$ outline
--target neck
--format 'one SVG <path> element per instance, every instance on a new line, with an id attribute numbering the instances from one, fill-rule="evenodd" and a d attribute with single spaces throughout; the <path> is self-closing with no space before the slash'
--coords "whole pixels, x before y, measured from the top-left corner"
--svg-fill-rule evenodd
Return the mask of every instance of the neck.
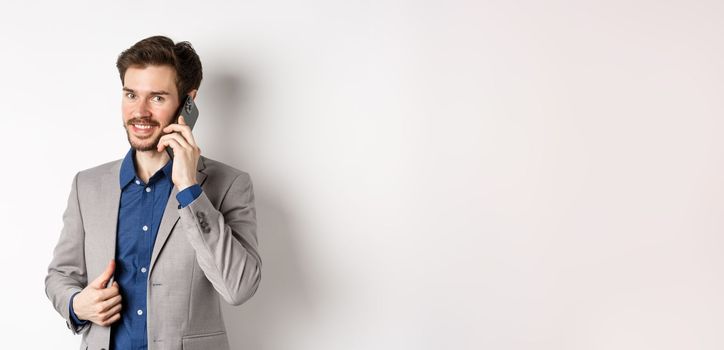
<path id="1" fill-rule="evenodd" d="M 136 151 L 134 160 L 136 166 L 137 176 L 147 183 L 151 176 L 163 167 L 170 159 L 164 148 L 160 153 L 155 150 L 140 152 L 142 151 Z"/>

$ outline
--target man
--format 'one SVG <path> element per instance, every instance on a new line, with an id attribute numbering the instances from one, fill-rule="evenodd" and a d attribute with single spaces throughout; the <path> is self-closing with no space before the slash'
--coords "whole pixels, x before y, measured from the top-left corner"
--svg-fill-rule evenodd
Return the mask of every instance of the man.
<path id="1" fill-rule="evenodd" d="M 183 117 L 174 122 L 178 108 L 187 95 L 195 99 L 202 77 L 201 61 L 189 42 L 175 43 L 167 37 L 155 36 L 140 41 L 122 53 L 117 60 L 122 86 L 122 119 L 131 148 L 124 158 L 76 173 L 72 184 L 67 206 L 63 216 L 64 225 L 45 279 L 46 294 L 74 334 L 82 333 L 81 349 L 155 349 L 229 349 L 218 297 L 231 304 L 239 305 L 251 297 L 259 286 L 261 263 L 257 248 L 254 194 L 250 176 L 246 173 L 200 155 L 200 150 Z M 165 151 L 166 146 L 173 148 L 173 160 Z"/>

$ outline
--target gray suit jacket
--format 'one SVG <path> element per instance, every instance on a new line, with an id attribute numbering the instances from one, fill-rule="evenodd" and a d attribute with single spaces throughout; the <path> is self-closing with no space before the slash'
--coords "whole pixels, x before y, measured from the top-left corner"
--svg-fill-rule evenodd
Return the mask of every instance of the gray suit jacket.
<path id="1" fill-rule="evenodd" d="M 181 209 L 176 199 L 177 187 L 173 188 L 162 218 L 152 254 L 147 283 L 147 333 L 149 350 L 174 349 L 229 349 L 220 307 L 219 297 L 229 304 L 239 305 L 249 299 L 256 291 L 260 282 L 261 260 L 257 250 L 256 219 L 253 188 L 250 176 L 246 173 L 202 156 L 198 163 L 197 180 L 204 192 L 188 206 Z M 100 274 L 115 255 L 116 233 L 120 198 L 119 175 L 122 159 L 76 173 L 63 217 L 64 224 L 45 280 L 46 293 L 55 308 L 62 316 L 73 333 L 82 334 L 81 349 L 109 349 L 110 328 L 90 323 L 77 329 L 72 326 L 69 313 L 69 301 L 72 294 L 79 291 Z"/>

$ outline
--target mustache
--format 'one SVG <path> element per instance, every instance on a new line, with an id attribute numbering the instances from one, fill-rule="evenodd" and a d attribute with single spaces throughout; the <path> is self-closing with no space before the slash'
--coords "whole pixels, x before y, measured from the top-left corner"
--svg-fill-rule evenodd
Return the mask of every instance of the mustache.
<path id="1" fill-rule="evenodd" d="M 143 118 L 134 118 L 129 120 L 126 124 L 128 127 L 132 124 L 150 125 L 153 126 L 160 126 L 160 124 L 149 119 Z"/>

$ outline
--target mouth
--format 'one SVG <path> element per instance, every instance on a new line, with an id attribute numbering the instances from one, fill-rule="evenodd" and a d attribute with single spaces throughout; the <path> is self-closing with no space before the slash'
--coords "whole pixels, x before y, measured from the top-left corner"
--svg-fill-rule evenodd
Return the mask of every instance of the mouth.
<path id="1" fill-rule="evenodd" d="M 133 133 L 140 135 L 149 135 L 153 133 L 157 127 L 156 125 L 148 124 L 136 123 L 138 124 L 130 124 Z"/>

